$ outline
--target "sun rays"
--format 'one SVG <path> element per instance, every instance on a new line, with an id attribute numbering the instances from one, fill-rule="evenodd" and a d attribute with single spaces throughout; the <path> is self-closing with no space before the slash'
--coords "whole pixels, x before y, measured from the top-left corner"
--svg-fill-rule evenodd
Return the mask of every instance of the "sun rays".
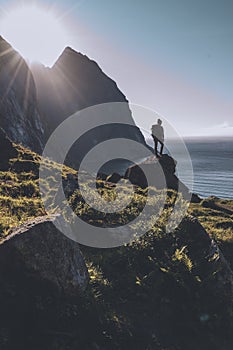
<path id="1" fill-rule="evenodd" d="M 21 5 L 10 8 L 1 18 L 0 25 L 0 33 L 24 58 L 30 62 L 37 61 L 41 62 L 46 65 L 51 66 L 56 60 L 62 51 L 69 43 L 68 33 L 64 27 L 61 19 L 51 10 L 47 10 L 36 4 Z"/>

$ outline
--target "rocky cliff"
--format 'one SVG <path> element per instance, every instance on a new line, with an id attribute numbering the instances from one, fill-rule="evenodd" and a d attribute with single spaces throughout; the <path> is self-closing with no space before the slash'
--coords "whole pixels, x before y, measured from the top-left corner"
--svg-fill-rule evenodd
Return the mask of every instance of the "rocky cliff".
<path id="1" fill-rule="evenodd" d="M 96 63 L 83 54 L 79 53 L 68 47 L 64 51 L 52 68 L 47 68 L 38 64 L 32 66 L 32 70 L 36 84 L 39 109 L 45 123 L 46 135 L 47 138 L 61 122 L 76 112 L 85 108 L 99 104 L 114 102 L 124 102 L 125 106 L 122 118 L 122 114 L 120 120 L 129 125 L 115 124 L 111 124 L 92 129 L 84 135 L 76 142 L 74 154 L 73 158 L 77 159 L 77 157 L 82 158 L 94 145 L 107 139 L 122 137 L 134 140 L 145 144 L 144 138 L 140 130 L 135 126 L 130 109 L 127 105 L 127 100 L 114 81 L 105 74 Z M 116 112 L 116 118 L 115 122 L 119 123 L 119 117 Z M 122 113 L 121 109 L 119 113 Z"/>
<path id="2" fill-rule="evenodd" d="M 126 102 L 126 99 L 113 80 L 106 76 L 97 64 L 86 56 L 68 47 L 64 51 L 51 69 L 39 64 L 33 64 L 32 69 L 33 75 L 36 83 L 39 108 L 48 121 L 51 129 L 53 129 L 62 121 L 77 111 L 90 106 L 107 102 Z"/>
<path id="3" fill-rule="evenodd" d="M 52 68 L 46 68 L 39 64 L 35 64 L 29 68 L 23 58 L 0 36 L 0 125 L 14 142 L 19 143 L 37 152 L 41 153 L 45 142 L 48 137 L 61 122 L 74 113 L 84 108 L 98 104 L 109 102 L 127 102 L 126 98 L 118 88 L 115 82 L 106 75 L 94 61 L 70 48 L 66 48 L 55 64 Z M 76 149 L 83 150 L 83 155 L 97 143 L 105 140 L 107 135 L 108 139 L 114 137 L 126 137 L 146 144 L 144 138 L 140 130 L 135 126 L 129 107 L 124 110 L 124 123 L 131 124 L 127 126 L 119 124 L 115 125 L 105 126 L 92 131 L 76 144 Z"/>
<path id="4" fill-rule="evenodd" d="M 43 136 L 44 132 L 38 111 L 37 104 L 36 90 L 34 80 L 31 71 L 22 57 L 0 36 L 0 126 L 14 142 L 20 143 L 28 147 L 37 152 L 41 152 L 43 147 Z"/>

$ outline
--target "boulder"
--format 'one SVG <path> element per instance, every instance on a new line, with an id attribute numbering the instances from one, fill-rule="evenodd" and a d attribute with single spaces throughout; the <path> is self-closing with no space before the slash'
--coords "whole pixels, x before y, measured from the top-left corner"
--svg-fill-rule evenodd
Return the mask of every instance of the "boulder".
<path id="1" fill-rule="evenodd" d="M 112 173 L 114 174 L 108 176 L 106 180 L 108 182 L 115 184 L 119 182 L 122 178 L 120 174 L 116 173 Z"/>
<path id="2" fill-rule="evenodd" d="M 59 216 L 54 216 L 50 217 L 40 217 L 23 225 L 15 230 L 1 242 L 0 249 L 0 275 L 1 287 L 0 296 L 4 299 L 13 294 L 16 298 L 22 296 L 30 298 L 34 294 L 46 294 L 56 296 L 62 295 L 67 297 L 80 295 L 85 289 L 88 283 L 88 274 L 86 266 L 78 244 L 65 236 L 54 225 L 55 220 L 59 220 Z"/>
<path id="3" fill-rule="evenodd" d="M 178 179 L 175 173 L 176 169 L 176 162 L 173 158 L 166 154 L 164 154 L 159 160 L 155 158 L 149 159 L 145 161 L 138 165 L 133 165 L 127 169 L 125 174 L 125 178 L 129 179 L 133 184 L 141 187 L 142 188 L 146 188 L 148 185 L 147 180 L 144 173 L 140 167 L 141 164 L 148 174 L 154 173 L 154 177 L 153 182 L 157 189 L 164 189 L 164 182 L 161 176 L 161 167 L 163 172 L 166 182 L 167 189 L 177 190 L 183 194 L 183 197 L 189 199 L 191 195 L 188 188 Z"/>
<path id="4" fill-rule="evenodd" d="M 194 203 L 200 203 L 202 200 L 198 194 L 194 193 L 192 193 L 191 202 Z"/>
<path id="5" fill-rule="evenodd" d="M 213 298 L 213 308 L 216 307 L 216 311 L 218 306 L 232 311 L 233 303 L 233 273 L 226 259 L 216 243 L 209 235 L 197 219 L 188 215 L 181 223 L 176 233 L 177 242 L 180 247 L 188 246 L 189 256 L 193 263 L 193 269 L 198 277 L 199 276 L 202 282 L 204 294 L 203 300 L 206 298 Z M 211 304 L 210 299 L 207 304 Z"/>

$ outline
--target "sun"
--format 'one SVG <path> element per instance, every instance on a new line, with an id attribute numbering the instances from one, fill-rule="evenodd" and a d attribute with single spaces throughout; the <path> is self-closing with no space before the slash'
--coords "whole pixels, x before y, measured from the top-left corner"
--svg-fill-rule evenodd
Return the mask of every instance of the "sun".
<path id="1" fill-rule="evenodd" d="M 31 63 L 35 61 L 40 62 L 47 66 L 52 66 L 67 44 L 68 46 L 68 35 L 61 21 L 54 13 L 36 5 L 21 5 L 21 6 L 13 8 L 7 11 L 3 18 L 0 21 L 0 34 L 27 60 Z"/>

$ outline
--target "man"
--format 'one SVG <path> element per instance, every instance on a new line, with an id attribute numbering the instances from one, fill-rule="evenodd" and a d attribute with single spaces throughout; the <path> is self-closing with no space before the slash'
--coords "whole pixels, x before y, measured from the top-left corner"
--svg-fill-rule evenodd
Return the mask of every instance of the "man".
<path id="1" fill-rule="evenodd" d="M 162 156 L 164 145 L 164 130 L 161 124 L 162 124 L 162 122 L 159 118 L 157 121 L 157 124 L 153 125 L 152 126 L 151 130 L 152 132 L 152 136 L 154 140 L 155 146 L 155 153 L 156 157 Z M 161 147 L 160 150 L 160 154 L 158 154 L 158 144 L 159 142 Z"/>

